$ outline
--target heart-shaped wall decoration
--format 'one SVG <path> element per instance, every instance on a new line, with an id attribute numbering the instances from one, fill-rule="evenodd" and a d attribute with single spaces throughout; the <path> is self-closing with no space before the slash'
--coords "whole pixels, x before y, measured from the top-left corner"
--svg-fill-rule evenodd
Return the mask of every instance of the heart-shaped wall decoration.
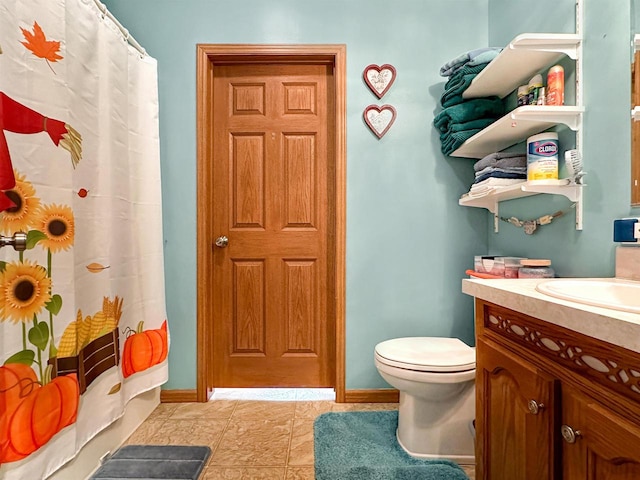
<path id="1" fill-rule="evenodd" d="M 395 121 L 396 115 L 396 111 L 394 107 L 390 105 L 384 105 L 380 107 L 376 105 L 370 105 L 364 109 L 364 121 L 378 138 L 382 138 L 387 132 Z"/>
<path id="2" fill-rule="evenodd" d="M 391 64 L 385 64 L 381 66 L 373 64 L 366 67 L 364 71 L 364 78 L 365 82 L 368 86 L 378 98 L 382 98 L 385 93 L 390 89 L 395 80 L 396 74 L 396 70 Z"/>

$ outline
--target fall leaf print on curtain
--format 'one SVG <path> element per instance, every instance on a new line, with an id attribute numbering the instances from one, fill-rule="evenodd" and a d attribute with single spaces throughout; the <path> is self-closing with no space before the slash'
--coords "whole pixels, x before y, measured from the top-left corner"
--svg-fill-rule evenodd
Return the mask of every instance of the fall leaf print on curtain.
<path id="1" fill-rule="evenodd" d="M 58 41 L 47 40 L 45 35 L 38 23 L 34 21 L 33 28 L 33 32 L 21 27 L 22 33 L 26 41 L 20 42 L 37 57 L 42 58 L 47 62 L 47 64 L 54 74 L 56 74 L 49 62 L 56 62 L 64 58 L 60 55 L 58 53 L 60 49 L 60 42 Z"/>

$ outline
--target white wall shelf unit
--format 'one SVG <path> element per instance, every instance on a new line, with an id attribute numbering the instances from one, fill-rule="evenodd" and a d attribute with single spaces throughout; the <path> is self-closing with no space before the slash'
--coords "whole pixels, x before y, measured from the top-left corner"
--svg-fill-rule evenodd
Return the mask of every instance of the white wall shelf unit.
<path id="1" fill-rule="evenodd" d="M 500 220 L 499 211 L 499 202 L 540 194 L 548 194 L 563 195 L 571 201 L 575 203 L 576 219 L 576 230 L 582 230 L 582 201 L 583 185 L 571 184 L 565 179 L 555 181 L 528 181 L 504 187 L 496 188 L 492 193 L 479 197 L 474 197 L 464 196 L 460 198 L 459 205 L 463 206 L 484 208 L 490 211 L 494 216 L 494 231 L 498 233 Z"/>
<path id="2" fill-rule="evenodd" d="M 581 43 L 581 36 L 576 34 L 526 33 L 517 36 L 490 64 L 490 68 L 485 68 L 473 81 L 463 94 L 463 98 L 472 98 L 494 96 L 505 97 L 519 86 L 527 83 L 533 75 L 550 66 L 565 55 L 574 60 L 578 58 L 579 47 Z"/>
<path id="3" fill-rule="evenodd" d="M 543 71 L 565 56 L 576 61 L 576 106 L 546 106 L 530 105 L 518 107 L 469 139 L 449 156 L 480 159 L 489 154 L 499 151 L 526 140 L 530 136 L 542 132 L 557 125 L 565 125 L 576 133 L 576 147 L 581 155 L 582 122 L 585 109 L 581 106 L 582 98 L 582 27 L 581 0 L 577 2 L 576 34 L 524 33 L 515 37 L 506 48 L 477 75 L 463 95 L 466 99 L 493 96 L 504 98 L 520 86 L 528 82 L 532 76 Z M 583 205 L 583 186 L 562 179 L 556 181 L 526 182 L 498 189 L 486 196 L 474 198 L 463 196 L 458 203 L 463 206 L 485 208 L 494 214 L 494 231 L 498 232 L 500 202 L 539 194 L 563 195 L 575 204 L 575 228 L 582 231 Z"/>
<path id="4" fill-rule="evenodd" d="M 581 128 L 583 107 L 569 106 L 542 106 L 532 105 L 518 107 L 501 118 L 466 141 L 450 155 L 454 157 L 481 158 L 491 153 L 498 152 L 508 147 L 523 141 L 528 137 L 541 132 L 559 124 L 564 124 L 575 131 Z"/>

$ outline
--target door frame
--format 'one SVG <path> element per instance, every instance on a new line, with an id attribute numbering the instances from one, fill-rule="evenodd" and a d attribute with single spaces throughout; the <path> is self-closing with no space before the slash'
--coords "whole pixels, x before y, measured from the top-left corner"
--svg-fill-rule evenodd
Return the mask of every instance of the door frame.
<path id="1" fill-rule="evenodd" d="M 213 70 L 215 63 L 228 62 L 248 63 L 257 62 L 289 63 L 312 62 L 333 65 L 334 75 L 334 144 L 332 149 L 334 153 L 335 217 L 333 251 L 328 253 L 334 257 L 335 269 L 334 275 L 335 307 L 334 327 L 335 331 L 335 389 L 337 402 L 345 402 L 345 321 L 346 293 L 345 283 L 346 261 L 346 44 L 297 45 L 198 44 L 196 64 L 196 123 L 197 145 L 197 336 L 197 402 L 207 402 L 214 388 L 212 374 L 208 366 L 208 360 L 212 358 L 212 332 L 210 317 L 213 307 L 210 292 L 213 287 L 213 243 L 214 233 L 210 229 L 213 212 L 212 189 L 212 163 L 213 139 L 208 133 L 212 129 Z"/>

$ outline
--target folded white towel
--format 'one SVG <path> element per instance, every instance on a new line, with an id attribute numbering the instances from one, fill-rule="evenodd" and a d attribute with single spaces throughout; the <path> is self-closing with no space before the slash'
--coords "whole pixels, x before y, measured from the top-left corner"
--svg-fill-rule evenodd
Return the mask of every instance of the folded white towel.
<path id="1" fill-rule="evenodd" d="M 474 184 L 471 187 L 471 191 L 478 188 L 487 186 L 491 187 L 498 186 L 509 186 L 514 184 L 526 182 L 526 180 L 520 179 L 519 179 L 491 177 L 484 180 Z"/>
<path id="2" fill-rule="evenodd" d="M 496 178 L 492 177 L 473 185 L 472 185 L 469 191 L 466 195 L 470 198 L 477 198 L 485 196 L 498 191 L 503 188 L 508 187 L 512 185 L 526 182 L 526 180 L 520 179 Z"/>

